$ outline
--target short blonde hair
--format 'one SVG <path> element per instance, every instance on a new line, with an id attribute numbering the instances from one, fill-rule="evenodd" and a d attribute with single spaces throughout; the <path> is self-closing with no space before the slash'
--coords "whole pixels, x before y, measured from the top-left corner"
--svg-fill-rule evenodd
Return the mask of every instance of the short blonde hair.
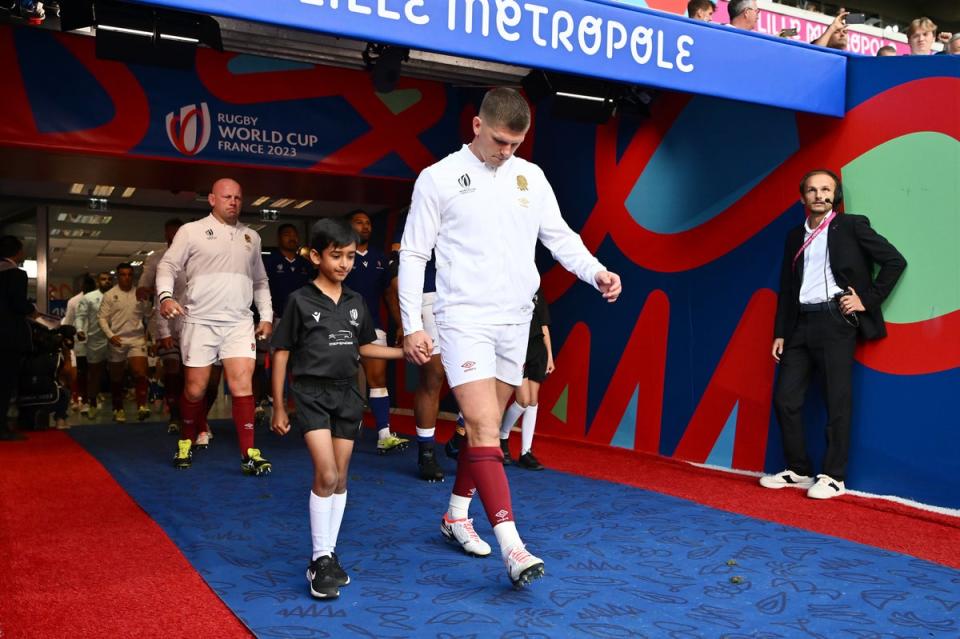
<path id="1" fill-rule="evenodd" d="M 928 31 L 936 34 L 938 27 L 930 18 L 924 16 L 916 19 L 912 20 L 907 29 L 907 36 L 908 38 L 918 31 Z"/>

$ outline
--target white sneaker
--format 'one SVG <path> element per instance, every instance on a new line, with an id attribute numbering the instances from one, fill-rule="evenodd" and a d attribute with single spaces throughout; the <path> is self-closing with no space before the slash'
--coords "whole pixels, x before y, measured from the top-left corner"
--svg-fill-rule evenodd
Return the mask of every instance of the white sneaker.
<path id="1" fill-rule="evenodd" d="M 512 547 L 509 552 L 504 555 L 504 562 L 507 568 L 509 577 L 514 586 L 518 587 L 525 586 L 544 576 L 544 562 L 527 551 L 522 543 Z"/>
<path id="2" fill-rule="evenodd" d="M 444 537 L 459 544 L 466 554 L 478 557 L 485 557 L 491 553 L 490 545 L 483 541 L 475 531 L 471 519 L 465 519 L 450 520 L 445 512 L 442 519 L 440 529 Z"/>
<path id="3" fill-rule="evenodd" d="M 845 494 L 845 487 L 844 482 L 835 480 L 827 475 L 821 474 L 817 475 L 816 482 L 807 492 L 807 496 L 814 499 L 828 499 L 838 496 Z"/>
<path id="4" fill-rule="evenodd" d="M 788 487 L 805 488 L 811 488 L 814 484 L 814 478 L 797 474 L 789 470 L 785 470 L 781 472 L 773 475 L 766 475 L 760 478 L 759 482 L 761 486 L 766 488 L 777 489 Z"/>
<path id="5" fill-rule="evenodd" d="M 197 435 L 194 446 L 198 448 L 207 448 L 209 444 L 212 437 L 209 431 L 202 431 Z"/>

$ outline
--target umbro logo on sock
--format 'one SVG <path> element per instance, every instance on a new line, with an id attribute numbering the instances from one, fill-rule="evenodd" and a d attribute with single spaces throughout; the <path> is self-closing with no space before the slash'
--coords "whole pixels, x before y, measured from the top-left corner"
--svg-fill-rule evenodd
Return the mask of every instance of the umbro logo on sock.
<path id="1" fill-rule="evenodd" d="M 504 509 L 501 509 L 494 515 L 498 523 L 501 523 L 507 520 L 509 516 L 509 512 Z"/>

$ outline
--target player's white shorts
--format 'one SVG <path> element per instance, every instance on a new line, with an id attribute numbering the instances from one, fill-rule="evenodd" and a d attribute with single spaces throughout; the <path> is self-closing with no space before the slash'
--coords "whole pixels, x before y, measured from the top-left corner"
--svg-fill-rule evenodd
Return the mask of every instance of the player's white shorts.
<path id="1" fill-rule="evenodd" d="M 147 346 L 145 337 L 137 337 L 133 338 L 121 338 L 122 346 L 116 346 L 109 342 L 107 358 L 110 363 L 119 363 L 124 362 L 130 358 L 147 356 Z"/>
<path id="2" fill-rule="evenodd" d="M 108 356 L 108 343 L 106 338 L 96 338 L 92 340 L 88 338 L 86 341 L 86 356 L 89 364 L 97 364 L 106 361 Z"/>
<path id="3" fill-rule="evenodd" d="M 434 315 L 433 311 L 433 307 L 436 296 L 436 293 L 423 293 L 422 300 L 422 309 L 421 313 L 423 329 L 432 338 L 434 345 L 432 355 L 441 355 L 441 347 Z"/>
<path id="4" fill-rule="evenodd" d="M 449 386 L 453 388 L 465 383 L 490 378 L 495 378 L 514 386 L 519 386 L 522 381 L 530 324 L 490 325 L 454 325 L 438 324 L 438 328 L 441 357 Z"/>
<path id="5" fill-rule="evenodd" d="M 377 328 L 375 329 L 376 339 L 371 343 L 375 345 L 387 346 L 387 336 L 385 331 L 381 329 Z"/>
<path id="6" fill-rule="evenodd" d="M 256 350 L 255 329 L 251 321 L 245 321 L 238 324 L 225 326 L 184 323 L 180 338 L 180 344 L 184 365 L 192 367 L 205 367 L 224 359 L 242 357 L 256 360 Z"/>

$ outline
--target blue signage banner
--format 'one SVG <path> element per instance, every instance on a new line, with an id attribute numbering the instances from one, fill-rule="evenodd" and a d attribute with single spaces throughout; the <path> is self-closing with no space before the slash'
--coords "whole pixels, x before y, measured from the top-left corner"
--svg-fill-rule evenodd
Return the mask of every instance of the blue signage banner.
<path id="1" fill-rule="evenodd" d="M 523 1 L 519 0 L 273 0 L 150 0 L 148 4 L 450 54 L 712 96 L 835 116 L 843 116 L 846 59 L 842 54 L 762 36 L 615 3 L 578 0 Z"/>

